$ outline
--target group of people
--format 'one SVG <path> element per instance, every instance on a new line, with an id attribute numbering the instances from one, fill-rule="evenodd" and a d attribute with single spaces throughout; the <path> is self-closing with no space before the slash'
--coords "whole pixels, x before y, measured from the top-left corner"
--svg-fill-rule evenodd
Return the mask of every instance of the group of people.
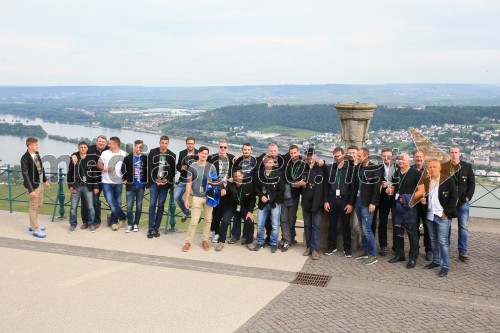
<path id="1" fill-rule="evenodd" d="M 460 261 L 467 261 L 467 229 L 469 213 L 469 203 L 474 193 L 475 180 L 471 165 L 460 160 L 460 149 L 454 146 L 449 149 L 451 160 L 445 168 L 436 158 L 426 160 L 424 150 L 413 151 L 413 166 L 407 153 L 398 154 L 394 163 L 393 149 L 382 149 L 380 163 L 373 164 L 368 148 L 348 147 L 347 151 L 340 147 L 333 149 L 334 164 L 327 165 L 324 160 L 317 160 L 313 146 L 303 151 L 296 145 L 290 146 L 286 154 L 279 154 L 277 144 L 269 145 L 268 152 L 255 157 L 250 143 L 243 144 L 240 157 L 228 153 L 228 142 L 220 139 L 217 153 L 211 154 L 206 146 L 195 147 L 195 137 L 186 137 L 186 148 L 179 153 L 179 159 L 169 148 L 169 136 L 160 136 L 159 146 L 144 154 L 143 140 L 135 140 L 132 153 L 127 155 L 121 148 L 121 140 L 117 137 L 107 138 L 101 135 L 92 146 L 83 141 L 78 144 L 78 151 L 72 154 L 68 165 L 67 182 L 71 195 L 70 224 L 68 232 L 72 233 L 77 228 L 77 208 L 81 200 L 82 228 L 95 232 L 101 225 L 101 191 L 111 210 L 110 228 L 115 231 L 126 226 L 125 232 L 138 232 L 145 190 L 149 189 L 148 238 L 158 237 L 168 191 L 175 185 L 174 198 L 183 214 L 182 222 L 190 219 L 186 240 L 181 251 L 189 252 L 199 220 L 204 217 L 202 248 L 207 251 L 211 248 L 209 242 L 217 243 L 215 251 L 223 251 L 226 241 L 231 244 L 238 242 L 253 251 L 258 251 L 268 245 L 273 254 L 279 249 L 284 252 L 297 243 L 295 226 L 299 204 L 302 208 L 306 248 L 303 254 L 315 260 L 320 259 L 320 238 L 323 213 L 328 216 L 328 246 L 324 255 L 330 256 L 337 251 L 337 222 L 341 220 L 344 257 L 351 258 L 351 215 L 356 214 L 360 229 L 362 251 L 354 257 L 367 266 L 376 263 L 379 257 L 388 255 L 387 227 L 389 214 L 392 214 L 392 249 L 394 254 L 389 263 L 405 262 L 404 239 L 407 234 L 410 246 L 407 268 L 415 268 L 419 250 L 420 227 L 423 226 L 425 257 L 430 263 L 424 267 L 430 269 L 440 267 L 439 276 L 447 276 L 449 269 L 449 252 L 452 217 L 458 219 L 458 248 Z M 38 150 L 38 139 L 29 137 L 26 141 L 27 151 L 21 158 L 22 176 L 30 197 L 30 230 L 35 237 L 45 238 L 44 228 L 38 225 L 37 216 L 43 200 L 43 189 L 49 186 Z M 126 212 L 122 208 L 122 196 L 123 182 L 126 189 Z M 258 227 L 254 242 L 254 222 Z M 257 220 L 253 215 L 257 205 Z M 375 236 L 378 232 L 378 252 Z M 176 184 L 176 172 L 180 175 Z"/>

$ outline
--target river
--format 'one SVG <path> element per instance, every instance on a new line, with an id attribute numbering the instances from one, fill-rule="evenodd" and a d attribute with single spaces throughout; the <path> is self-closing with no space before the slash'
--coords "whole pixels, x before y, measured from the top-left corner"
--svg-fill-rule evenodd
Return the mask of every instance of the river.
<path id="1" fill-rule="evenodd" d="M 118 136 L 125 144 L 132 143 L 138 139 L 142 139 L 150 149 L 158 146 L 160 135 L 120 129 L 98 128 L 94 128 L 67 124 L 46 122 L 41 119 L 34 119 L 34 120 L 8 115 L 0 115 L 0 121 L 11 123 L 18 120 L 25 125 L 40 125 L 49 134 L 64 136 L 70 138 L 78 138 L 85 137 L 93 139 L 102 134 L 106 136 L 108 139 L 112 136 Z M 4 135 L 0 135 L 1 143 L 0 156 L 1 164 L 20 164 L 20 159 L 22 155 L 26 151 L 25 138 Z M 77 150 L 77 144 L 50 139 L 48 137 L 39 141 L 39 149 L 42 156 L 49 155 L 55 156 L 56 158 L 65 155 L 70 155 Z M 178 155 L 178 152 L 186 148 L 184 140 L 170 138 L 169 149 Z M 216 150 L 210 149 L 214 152 Z"/>

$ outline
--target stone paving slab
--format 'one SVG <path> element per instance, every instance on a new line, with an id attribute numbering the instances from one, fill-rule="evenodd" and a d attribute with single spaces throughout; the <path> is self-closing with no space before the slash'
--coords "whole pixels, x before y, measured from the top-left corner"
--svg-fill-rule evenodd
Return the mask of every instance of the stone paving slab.
<path id="1" fill-rule="evenodd" d="M 152 266 L 157 266 L 217 274 L 230 275 L 276 281 L 287 282 L 292 281 L 296 274 L 292 272 L 275 269 L 228 264 L 163 256 L 112 250 L 108 250 L 95 248 L 45 242 L 38 242 L 0 237 L 0 247 L 22 250 L 50 253 L 112 261 L 138 264 Z"/>
<path id="2" fill-rule="evenodd" d="M 496 226 L 495 232 L 487 232 L 488 228 L 477 229 L 483 231 L 469 231 L 469 254 L 471 259 L 466 264 L 457 260 L 458 255 L 456 247 L 457 231 L 454 227 L 451 242 L 451 269 L 447 278 L 438 278 L 437 269 L 430 271 L 422 268 L 427 264 L 422 253 L 415 269 L 405 269 L 406 262 L 391 264 L 387 262 L 392 256 L 379 257 L 379 262 L 370 266 L 364 266 L 357 260 L 347 258 L 339 251 L 331 256 L 322 256 L 319 261 L 307 260 L 301 272 L 329 275 L 333 277 L 326 288 L 296 285 L 291 285 L 236 332 L 500 332 L 500 256 L 500 235 Z"/>
<path id="3" fill-rule="evenodd" d="M 408 295 L 404 298 L 396 298 L 388 294 L 386 296 L 369 294 L 355 289 L 347 290 L 294 285 L 290 286 L 235 332 L 378 332 L 488 332 L 495 333 L 500 331 L 500 316 L 496 313 L 492 313 L 483 309 L 472 306 L 458 306 L 444 302 L 438 303 L 422 300 Z"/>
<path id="4" fill-rule="evenodd" d="M 77 332 L 95 333 L 152 332 L 233 332 L 287 287 L 288 283 L 237 276 L 223 275 L 205 272 L 106 260 L 34 251 L 29 251 L 0 247 L 0 266 L 2 270 L 0 277 L 0 332 L 70 333 Z"/>
<path id="5" fill-rule="evenodd" d="M 500 225 L 497 220 L 481 221 L 469 225 L 469 263 L 458 262 L 456 246 L 457 240 L 456 222 L 453 226 L 450 274 L 445 278 L 437 277 L 437 269 L 430 271 L 422 269 L 426 263 L 422 253 L 415 269 L 405 269 L 406 262 L 388 264 L 391 254 L 386 257 L 380 257 L 377 264 L 366 267 L 356 260 L 345 258 L 340 250 L 332 256 L 322 256 L 318 262 L 301 256 L 304 247 L 298 246 L 285 253 L 271 254 L 267 251 L 253 253 L 240 246 L 227 246 L 221 254 L 211 250 L 207 253 L 197 247 L 186 256 L 179 252 L 183 235 L 168 235 L 157 242 L 144 239 L 144 234 L 134 238 L 104 230 L 99 234 L 82 233 L 66 235 L 64 226 L 58 223 L 51 225 L 50 238 L 38 240 L 32 238 L 23 230 L 26 226 L 17 224 L 12 219 L 6 224 L 0 222 L 0 247 L 25 250 L 21 252 L 42 252 L 101 259 L 97 261 L 120 262 L 145 266 L 159 266 L 195 274 L 214 273 L 222 280 L 256 278 L 255 281 L 290 282 L 298 271 L 332 276 L 329 285 L 323 288 L 291 284 L 239 328 L 238 332 L 441 332 L 500 332 Z"/>

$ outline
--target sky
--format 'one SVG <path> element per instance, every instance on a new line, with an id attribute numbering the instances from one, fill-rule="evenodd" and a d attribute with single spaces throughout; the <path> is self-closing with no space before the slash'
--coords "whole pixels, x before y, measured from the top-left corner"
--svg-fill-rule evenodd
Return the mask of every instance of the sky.
<path id="1" fill-rule="evenodd" d="M 364 0 L 339 1 L 331 0 L 246 0 L 179 0 L 119 0 L 0 0 L 0 86 L 76 86 L 80 85 L 205 86 L 308 84 L 455 83 L 500 83 L 500 0 L 426 0 L 416 1 Z"/>

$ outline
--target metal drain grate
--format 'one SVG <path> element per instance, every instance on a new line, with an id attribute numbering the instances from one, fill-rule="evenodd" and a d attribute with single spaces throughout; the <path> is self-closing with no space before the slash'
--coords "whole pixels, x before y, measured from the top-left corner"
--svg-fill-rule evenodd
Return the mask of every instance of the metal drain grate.
<path id="1" fill-rule="evenodd" d="M 291 283 L 296 284 L 314 286 L 326 287 L 330 281 L 331 277 L 331 276 L 327 275 L 315 274 L 308 273 L 298 272 L 295 278 Z"/>

